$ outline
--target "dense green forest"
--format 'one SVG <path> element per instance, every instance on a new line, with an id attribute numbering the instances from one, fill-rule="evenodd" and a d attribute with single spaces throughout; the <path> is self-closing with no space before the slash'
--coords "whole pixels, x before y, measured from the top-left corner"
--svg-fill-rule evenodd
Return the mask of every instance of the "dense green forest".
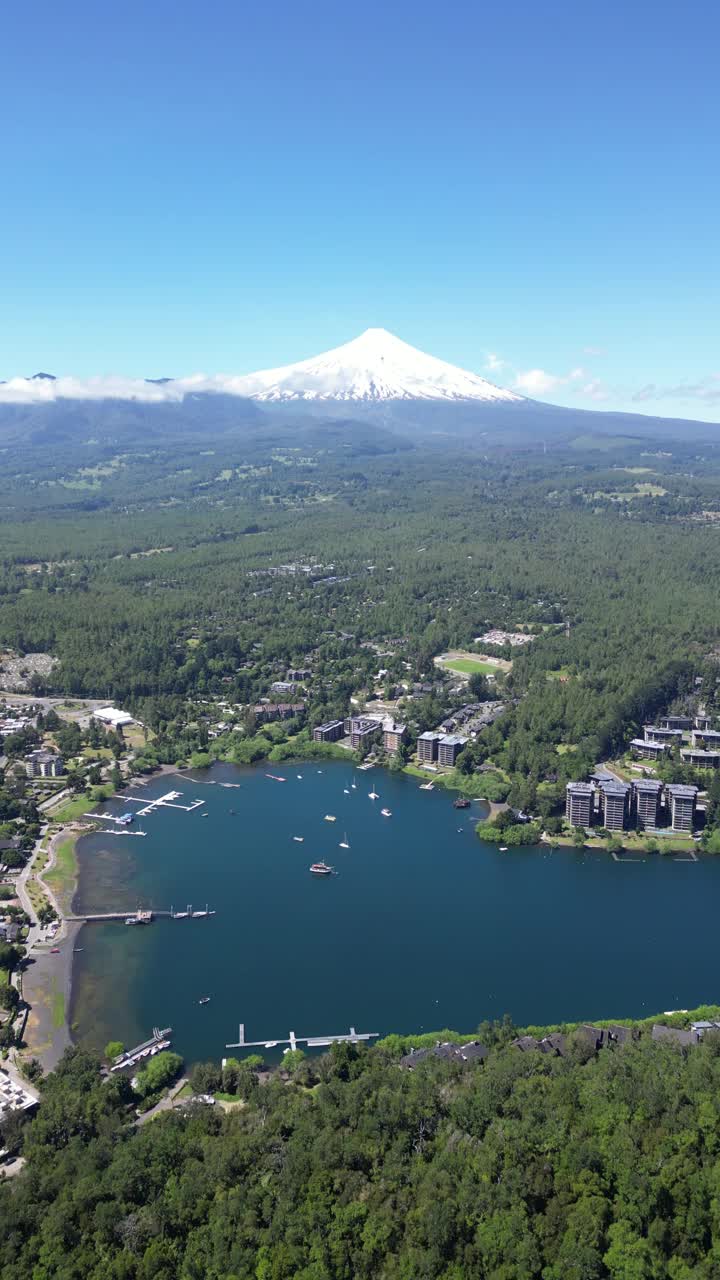
<path id="1" fill-rule="evenodd" d="M 301 1068 L 291 1079 L 249 1084 L 242 1107 L 224 1115 L 218 1105 L 160 1115 L 140 1130 L 132 1126 L 127 1082 L 100 1077 L 99 1063 L 83 1051 L 71 1051 L 44 1086 L 42 1107 L 26 1131 L 24 1174 L 0 1187 L 0 1277 L 4 1280 L 349 1280 L 606 1280 L 714 1280 L 720 1271 L 718 1180 L 720 1168 L 720 1043 L 709 1039 L 685 1051 L 649 1038 L 592 1052 L 580 1038 L 563 1058 L 511 1048 L 508 1028 L 489 1028 L 492 1051 L 481 1066 L 427 1058 L 412 1071 L 402 1069 L 394 1042 L 365 1051 L 345 1044 Z"/>
<path id="2" fill-rule="evenodd" d="M 155 729 L 176 718 L 186 699 L 211 696 L 251 703 L 289 666 L 313 663 L 310 722 L 348 709 L 350 696 L 380 663 L 368 643 L 386 647 L 390 676 L 428 677 L 434 656 L 448 646 L 468 647 L 486 626 L 530 626 L 542 634 L 513 660 L 509 713 L 481 735 L 464 763 L 470 769 L 490 756 L 533 790 L 539 780 L 557 786 L 617 749 L 657 710 L 686 702 L 702 678 L 702 698 L 715 709 L 720 458 L 712 445 L 672 444 L 652 453 L 646 440 L 581 439 L 548 449 L 461 451 L 441 441 L 422 445 L 355 423 L 298 428 L 280 441 L 247 434 L 241 444 L 227 436 L 123 447 L 89 442 L 2 451 L 0 474 L 6 497 L 1 527 L 0 646 L 55 654 L 60 663 L 37 690 L 109 698 L 130 706 Z"/>

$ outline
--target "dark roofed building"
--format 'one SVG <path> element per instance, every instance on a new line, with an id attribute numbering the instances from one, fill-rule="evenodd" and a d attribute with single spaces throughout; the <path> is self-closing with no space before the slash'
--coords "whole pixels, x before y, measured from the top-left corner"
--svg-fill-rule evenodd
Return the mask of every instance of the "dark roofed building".
<path id="1" fill-rule="evenodd" d="M 672 1027 L 668 1027 L 662 1024 L 655 1024 L 652 1028 L 652 1037 L 653 1041 L 665 1043 L 671 1043 L 681 1047 L 685 1047 L 697 1043 L 698 1038 L 695 1032 Z"/>
<path id="2" fill-rule="evenodd" d="M 608 830 L 624 830 L 627 814 L 627 804 L 630 788 L 628 784 L 614 780 L 602 781 L 600 787 L 602 810 L 602 824 Z"/>
<path id="3" fill-rule="evenodd" d="M 590 824 L 593 805 L 593 788 L 590 783 L 580 782 L 569 782 L 566 787 L 566 818 L 571 825 L 586 827 Z"/>
<path id="4" fill-rule="evenodd" d="M 655 828 L 658 823 L 660 801 L 662 790 L 662 785 L 659 781 L 652 779 L 638 779 L 633 782 L 632 787 L 637 819 L 644 827 Z"/>
<path id="5" fill-rule="evenodd" d="M 451 1042 L 441 1042 L 430 1048 L 421 1048 L 412 1050 L 401 1058 L 400 1065 L 407 1068 L 412 1069 L 425 1059 L 431 1057 L 460 1062 L 473 1062 L 484 1061 L 490 1050 L 478 1041 L 471 1041 L 464 1045 L 458 1045 Z"/>

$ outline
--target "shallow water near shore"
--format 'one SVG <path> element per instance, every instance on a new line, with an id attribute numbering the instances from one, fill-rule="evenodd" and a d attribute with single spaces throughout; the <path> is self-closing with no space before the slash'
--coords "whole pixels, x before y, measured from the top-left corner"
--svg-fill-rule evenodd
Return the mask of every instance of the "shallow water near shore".
<path id="1" fill-rule="evenodd" d="M 222 1056 L 243 1021 L 250 1041 L 343 1032 L 420 1032 L 449 1027 L 471 1032 L 481 1020 L 509 1013 L 518 1024 L 605 1017 L 638 1016 L 717 1000 L 720 957 L 715 901 L 720 888 L 720 858 L 692 862 L 653 857 L 616 862 L 604 853 L 526 849 L 503 853 L 478 841 L 473 828 L 486 809 L 453 810 L 453 792 L 421 792 L 417 779 L 383 770 L 355 771 L 350 763 L 330 762 L 238 768 L 220 764 L 193 777 L 158 777 L 129 794 L 152 798 L 177 790 L 184 805 L 199 797 L 204 805 L 190 813 L 165 807 L 136 820 L 131 830 L 145 830 L 146 838 L 94 834 L 80 840 L 76 912 L 209 907 L 218 913 L 206 921 L 158 919 L 150 926 L 129 928 L 119 923 L 85 925 L 76 944 L 71 1017 L 78 1040 L 100 1048 L 112 1038 L 134 1045 L 156 1026 L 173 1026 L 173 1045 L 189 1062 Z M 307 868 L 320 858 L 335 866 L 338 875 L 316 879 Z M 120 797 L 106 807 L 115 815 L 141 807 Z M 346 832 L 350 850 L 338 848 Z"/>

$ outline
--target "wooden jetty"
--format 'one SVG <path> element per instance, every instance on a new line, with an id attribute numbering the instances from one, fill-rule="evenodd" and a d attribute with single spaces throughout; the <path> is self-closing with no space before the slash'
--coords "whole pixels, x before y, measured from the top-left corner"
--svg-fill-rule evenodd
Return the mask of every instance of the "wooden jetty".
<path id="1" fill-rule="evenodd" d="M 335 1043 L 357 1043 L 371 1040 L 378 1037 L 380 1033 L 358 1033 L 352 1025 L 348 1033 L 333 1034 L 317 1036 L 298 1036 L 291 1030 L 287 1039 L 268 1039 L 248 1042 L 245 1038 L 245 1024 L 239 1024 L 239 1035 L 238 1042 L 231 1044 L 226 1044 L 226 1049 L 235 1049 L 249 1047 L 258 1047 L 273 1048 L 283 1045 L 289 1045 L 291 1050 L 295 1050 L 301 1042 L 311 1048 L 325 1047 Z"/>
<path id="2" fill-rule="evenodd" d="M 214 909 L 193 910 L 191 904 L 186 911 L 164 910 L 144 910 L 140 909 L 101 913 L 91 913 L 83 915 L 70 915 L 65 918 L 71 922 L 86 923 L 112 921 L 121 921 L 138 925 L 148 925 L 158 918 L 175 919 L 206 919 L 216 914 Z"/>

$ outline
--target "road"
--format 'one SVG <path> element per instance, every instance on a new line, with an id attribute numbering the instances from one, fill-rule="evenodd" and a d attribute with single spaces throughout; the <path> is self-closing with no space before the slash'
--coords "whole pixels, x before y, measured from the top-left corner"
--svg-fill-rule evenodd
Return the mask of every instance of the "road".
<path id="1" fill-rule="evenodd" d="M 134 1123 L 136 1127 L 141 1127 L 160 1113 L 170 1110 L 174 1107 L 176 1098 L 179 1093 L 188 1082 L 188 1077 L 183 1077 L 159 1103 L 136 1119 Z"/>

